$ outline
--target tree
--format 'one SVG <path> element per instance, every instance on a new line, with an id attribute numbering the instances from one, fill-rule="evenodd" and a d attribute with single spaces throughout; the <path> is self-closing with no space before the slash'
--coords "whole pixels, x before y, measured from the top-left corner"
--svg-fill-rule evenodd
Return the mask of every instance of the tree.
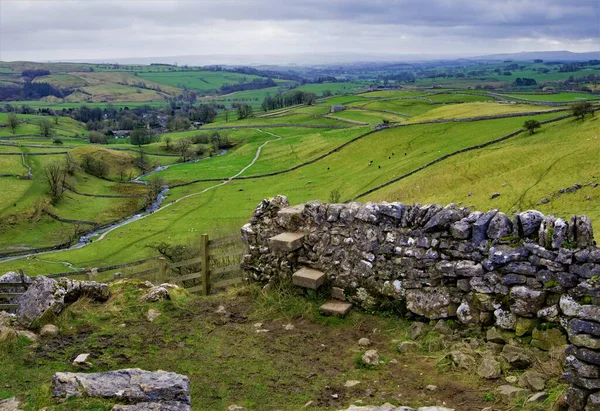
<path id="1" fill-rule="evenodd" d="M 91 144 L 107 144 L 108 142 L 108 137 L 104 134 L 97 131 L 90 131 L 88 134 L 88 139 Z"/>
<path id="2" fill-rule="evenodd" d="M 147 129 L 143 128 L 138 128 L 134 130 L 133 130 L 130 135 L 130 140 L 131 144 L 140 146 L 141 148 L 141 145 L 145 145 L 150 143 L 152 138 L 151 134 Z"/>
<path id="3" fill-rule="evenodd" d="M 329 200 L 330 203 L 339 203 L 339 202 L 341 198 L 341 193 L 339 189 L 337 188 L 334 189 L 330 191 Z"/>
<path id="4" fill-rule="evenodd" d="M 172 141 L 172 137 L 168 136 L 167 135 L 164 139 L 165 145 L 165 149 L 168 151 L 170 151 L 172 147 L 171 145 Z"/>
<path id="5" fill-rule="evenodd" d="M 63 141 L 59 138 L 54 138 L 53 140 L 53 144 L 56 145 L 62 145 L 63 143 Z"/>
<path id="6" fill-rule="evenodd" d="M 48 191 L 51 198 L 52 204 L 57 204 L 63 196 L 65 190 L 67 173 L 65 169 L 61 164 L 55 163 L 49 163 L 44 169 L 44 174 L 45 180 L 48 186 Z"/>
<path id="7" fill-rule="evenodd" d="M 530 134 L 534 134 L 536 129 L 541 128 L 541 124 L 539 121 L 535 120 L 528 120 L 524 122 L 523 126 Z"/>
<path id="8" fill-rule="evenodd" d="M 252 115 L 252 107 L 249 105 L 245 103 L 235 103 L 234 102 L 233 107 L 237 109 L 237 118 L 240 119 L 245 119 Z"/>
<path id="9" fill-rule="evenodd" d="M 582 102 L 577 102 L 572 105 L 571 110 L 573 115 L 578 119 L 583 120 L 586 114 L 593 114 L 593 107 L 591 103 L 586 101 L 580 101 Z"/>
<path id="10" fill-rule="evenodd" d="M 53 124 L 48 120 L 46 119 L 42 119 L 39 124 L 38 123 L 39 127 L 40 134 L 44 136 L 44 137 L 48 137 L 52 134 L 53 128 Z"/>
<path id="11" fill-rule="evenodd" d="M 7 122 L 8 127 L 11 129 L 12 134 L 16 134 L 16 130 L 19 126 L 20 122 L 17 116 L 13 113 L 9 113 L 8 115 Z"/>
<path id="12" fill-rule="evenodd" d="M 175 150 L 179 153 L 183 162 L 188 161 L 192 153 L 190 150 L 192 143 L 189 139 L 181 139 L 176 142 L 175 146 Z"/>

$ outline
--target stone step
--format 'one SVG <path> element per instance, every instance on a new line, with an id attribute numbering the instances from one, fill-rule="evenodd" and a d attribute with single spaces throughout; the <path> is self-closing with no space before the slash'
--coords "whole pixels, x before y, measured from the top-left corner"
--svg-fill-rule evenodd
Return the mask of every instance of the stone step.
<path id="1" fill-rule="evenodd" d="M 311 289 L 316 290 L 325 282 L 326 278 L 325 274 L 320 271 L 304 267 L 296 271 L 292 276 L 293 284 L 299 286 Z"/>
<path id="2" fill-rule="evenodd" d="M 299 217 L 301 216 L 303 212 L 305 207 L 303 203 L 300 205 L 292 206 L 284 208 L 278 211 L 277 215 L 281 217 L 281 216 L 290 218 L 293 217 Z"/>
<path id="3" fill-rule="evenodd" d="M 347 302 L 336 300 L 329 300 L 319 308 L 321 314 L 331 316 L 343 317 L 351 310 L 352 304 Z"/>
<path id="4" fill-rule="evenodd" d="M 269 239 L 269 243 L 274 251 L 293 251 L 298 249 L 302 247 L 303 241 L 305 234 L 300 232 L 284 232 Z"/>

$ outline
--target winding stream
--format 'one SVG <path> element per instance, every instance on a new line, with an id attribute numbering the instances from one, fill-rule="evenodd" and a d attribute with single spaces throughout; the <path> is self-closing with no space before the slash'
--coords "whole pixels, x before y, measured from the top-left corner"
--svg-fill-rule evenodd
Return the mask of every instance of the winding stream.
<path id="1" fill-rule="evenodd" d="M 122 221 L 109 226 L 94 231 L 80 237 L 79 242 L 67 248 L 38 252 L 10 257 L 0 258 L 0 262 L 12 261 L 19 259 L 83 248 L 92 242 L 93 237 L 99 237 L 93 241 L 95 243 L 104 239 L 106 235 L 116 229 L 145 218 L 155 213 L 159 212 L 180 201 L 186 199 L 203 194 L 210 190 L 227 184 L 239 176 L 256 163 L 260 157 L 262 149 L 270 142 L 282 140 L 283 137 L 270 132 L 257 129 L 257 131 L 276 137 L 275 139 L 268 140 L 258 147 L 257 151 L 252 161 L 238 172 L 232 176 L 223 180 L 222 182 L 206 188 L 204 190 L 181 197 L 161 207 L 166 198 L 169 190 L 169 186 L 163 186 L 155 201 L 144 211 Z M 194 163 L 216 157 L 214 156 L 182 163 L 177 163 L 158 167 L 151 171 L 142 174 L 131 180 L 131 182 L 146 185 L 149 183 L 140 179 L 165 170 L 170 167 L 182 164 Z M 56 262 L 63 264 L 72 269 L 74 269 L 73 265 L 68 262 Z M 225 155 L 228 150 L 222 150 L 217 156 Z"/>

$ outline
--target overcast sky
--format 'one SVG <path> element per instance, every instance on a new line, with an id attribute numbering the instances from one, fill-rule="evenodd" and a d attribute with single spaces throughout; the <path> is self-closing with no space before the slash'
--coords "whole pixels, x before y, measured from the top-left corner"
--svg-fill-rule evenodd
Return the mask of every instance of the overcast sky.
<path id="1" fill-rule="evenodd" d="M 600 51 L 600 0 L 253 0 L 64 0 L 54 1 L 0 0 L 0 61 L 29 60 L 101 59 L 162 56 L 227 54 L 232 55 L 251 55 L 257 60 L 261 55 L 313 53 L 450 54 L 481 54 L 541 50 Z"/>

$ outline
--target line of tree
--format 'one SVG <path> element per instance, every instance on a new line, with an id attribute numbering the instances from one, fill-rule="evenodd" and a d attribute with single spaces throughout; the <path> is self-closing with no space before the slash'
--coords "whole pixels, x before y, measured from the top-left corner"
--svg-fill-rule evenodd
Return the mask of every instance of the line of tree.
<path id="1" fill-rule="evenodd" d="M 51 74 L 49 70 L 45 69 L 27 69 L 22 71 L 21 76 L 30 79 L 41 76 L 49 75 Z"/>
<path id="2" fill-rule="evenodd" d="M 518 77 L 515 81 L 515 85 L 518 86 L 532 86 L 537 85 L 537 83 L 535 79 L 531 78 L 522 78 Z"/>
<path id="3" fill-rule="evenodd" d="M 0 85 L 0 101 L 36 100 L 48 96 L 53 96 L 61 98 L 71 93 L 71 90 L 61 90 L 47 83 L 26 81 L 23 85 L 12 84 L 6 85 Z"/>
<path id="4" fill-rule="evenodd" d="M 297 90 L 293 90 L 272 97 L 270 96 L 266 96 L 261 106 L 264 111 L 272 110 L 281 108 L 300 104 L 311 105 L 315 104 L 316 100 L 316 96 L 314 93 Z"/>

